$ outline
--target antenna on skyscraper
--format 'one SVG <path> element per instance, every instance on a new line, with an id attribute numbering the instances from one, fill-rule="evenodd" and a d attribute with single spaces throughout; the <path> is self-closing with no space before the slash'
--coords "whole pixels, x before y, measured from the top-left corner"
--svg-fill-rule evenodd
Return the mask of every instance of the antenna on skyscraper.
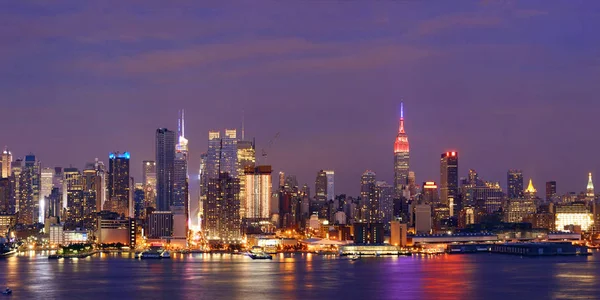
<path id="1" fill-rule="evenodd" d="M 245 139 L 245 121 L 244 123 L 245 119 L 244 110 L 242 110 L 242 120 L 241 133 L 242 139 L 240 140 L 244 141 Z"/>
<path id="2" fill-rule="evenodd" d="M 184 113 L 184 109 L 182 109 L 181 112 L 181 136 L 185 137 L 184 130 L 185 132 L 185 128 Z"/>

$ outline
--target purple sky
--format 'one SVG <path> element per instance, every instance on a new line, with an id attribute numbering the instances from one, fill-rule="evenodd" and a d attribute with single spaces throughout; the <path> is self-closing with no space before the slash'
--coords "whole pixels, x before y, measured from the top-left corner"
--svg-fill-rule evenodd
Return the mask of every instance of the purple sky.
<path id="1" fill-rule="evenodd" d="M 256 136 L 258 153 L 277 132 L 282 133 L 269 151 L 269 163 L 313 187 L 318 169 L 333 169 L 336 173 L 336 193 L 358 194 L 360 174 L 367 168 L 376 171 L 380 180 L 391 181 L 393 173 L 393 142 L 397 131 L 400 99 L 405 101 L 406 128 L 411 146 L 411 167 L 416 173 L 418 182 L 439 179 L 439 154 L 447 150 L 460 151 L 460 175 L 465 176 L 469 168 L 477 169 L 483 179 L 505 182 L 507 168 L 521 168 L 543 194 L 545 180 L 557 180 L 559 193 L 585 190 L 588 171 L 600 176 L 598 122 L 600 107 L 600 2 L 596 1 L 360 1 L 250 1 L 198 6 L 195 1 L 147 1 L 5 1 L 0 4 L 0 145 L 8 145 L 17 157 L 33 151 L 45 166 L 81 166 L 98 156 L 106 162 L 109 151 L 131 151 L 134 178 L 141 178 L 141 160 L 154 158 L 154 132 L 157 127 L 176 129 L 177 109 L 185 108 L 191 155 L 190 174 L 197 174 L 200 153 L 206 151 L 208 129 L 239 128 L 244 110 L 247 136 Z"/>

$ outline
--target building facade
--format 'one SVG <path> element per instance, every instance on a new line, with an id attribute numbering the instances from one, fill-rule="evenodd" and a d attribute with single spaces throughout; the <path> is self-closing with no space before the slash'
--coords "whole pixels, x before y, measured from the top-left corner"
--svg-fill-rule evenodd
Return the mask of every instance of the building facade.
<path id="1" fill-rule="evenodd" d="M 170 207 L 173 203 L 174 173 L 175 171 L 175 133 L 165 128 L 159 128 L 156 132 L 156 161 L 156 209 L 160 211 L 169 211 Z"/>

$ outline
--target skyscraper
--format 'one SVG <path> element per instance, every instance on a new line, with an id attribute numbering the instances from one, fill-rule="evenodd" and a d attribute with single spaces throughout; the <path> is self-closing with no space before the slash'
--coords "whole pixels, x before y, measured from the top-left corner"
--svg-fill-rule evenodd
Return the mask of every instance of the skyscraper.
<path id="1" fill-rule="evenodd" d="M 271 166 L 258 166 L 254 168 L 250 167 L 245 169 L 246 194 L 244 196 L 245 208 L 243 218 L 247 224 L 257 223 L 261 221 L 268 221 L 270 214 L 270 203 L 272 192 L 272 178 L 271 176 L 272 170 Z"/>
<path id="2" fill-rule="evenodd" d="M 175 150 L 175 133 L 165 128 L 159 128 L 156 132 L 156 183 L 156 209 L 159 211 L 169 211 L 170 207 L 173 203 L 174 172 Z"/>
<path id="3" fill-rule="evenodd" d="M 440 173 L 441 178 L 440 183 L 440 200 L 442 204 L 453 208 L 456 203 L 458 196 L 458 153 L 454 151 L 441 154 Z M 451 208 L 450 212 L 451 216 L 453 216 Z"/>
<path id="4" fill-rule="evenodd" d="M 365 213 L 363 217 L 364 221 L 368 223 L 376 223 L 381 221 L 380 205 L 379 200 L 377 196 L 376 189 L 376 175 L 374 171 L 367 170 L 362 174 L 361 179 L 361 197 L 362 205 L 365 209 Z"/>
<path id="5" fill-rule="evenodd" d="M 157 184 L 156 175 L 156 161 L 143 161 L 143 172 L 142 177 L 143 177 L 142 181 L 144 192 L 144 208 L 152 207 L 156 207 L 156 182 Z"/>
<path id="6" fill-rule="evenodd" d="M 316 200 L 320 201 L 324 201 L 328 200 L 327 196 L 327 174 L 324 170 L 320 170 L 317 174 L 317 176 L 315 182 L 315 196 Z"/>
<path id="7" fill-rule="evenodd" d="M 117 152 L 115 153 L 110 153 L 109 156 L 108 188 L 108 200 L 110 204 L 110 210 L 129 217 L 130 208 L 129 208 L 131 199 L 130 198 L 130 191 L 133 187 L 130 184 L 130 152 L 121 153 Z"/>
<path id="8" fill-rule="evenodd" d="M 20 197 L 21 203 L 19 203 L 19 221 L 23 224 L 32 224 L 39 221 L 40 181 L 40 163 L 33 154 L 30 154 L 25 157 L 25 163 L 20 178 Z"/>
<path id="9" fill-rule="evenodd" d="M 1 163 L 2 167 L 1 174 L 2 178 L 6 178 L 10 177 L 12 173 L 11 169 L 12 159 L 12 155 L 10 151 L 9 151 L 7 147 L 6 146 L 3 152 L 2 151 Z"/>
<path id="10" fill-rule="evenodd" d="M 524 187 L 522 171 L 520 170 L 509 170 L 507 174 L 507 195 L 509 199 L 522 198 L 523 196 Z"/>
<path id="11" fill-rule="evenodd" d="M 208 183 L 208 179 L 213 178 L 218 178 L 220 168 L 221 154 L 221 140 L 219 131 L 209 131 L 208 150 L 206 154 L 205 165 L 205 171 L 206 184 Z"/>
<path id="12" fill-rule="evenodd" d="M 238 178 L 237 153 L 237 129 L 226 129 L 224 137 L 221 140 L 221 145 L 220 168 L 220 172 L 226 172 L 230 174 L 233 178 Z"/>
<path id="13" fill-rule="evenodd" d="M 46 212 L 48 211 L 48 199 L 47 199 L 50 195 L 52 191 L 53 186 L 54 168 L 50 168 L 46 167 L 41 170 L 41 176 L 40 199 L 40 210 L 38 222 L 44 223 L 45 217 L 47 216 Z"/>
<path id="14" fill-rule="evenodd" d="M 325 171 L 327 182 L 327 200 L 334 200 L 335 198 L 334 179 L 334 171 L 331 170 Z"/>
<path id="15" fill-rule="evenodd" d="M 403 103 L 401 103 L 401 113 L 399 130 L 395 140 L 394 147 L 394 185 L 396 197 L 402 196 L 404 187 L 408 185 L 409 165 L 409 144 L 407 135 L 404 128 L 404 124 Z"/>
<path id="16" fill-rule="evenodd" d="M 237 141 L 237 151 L 238 171 L 240 182 L 240 196 L 241 204 L 240 208 L 241 212 L 240 215 L 243 217 L 246 210 L 246 185 L 246 181 L 245 170 L 249 168 L 254 169 L 256 161 L 255 154 L 255 147 L 253 142 L 249 141 Z"/>
<path id="17" fill-rule="evenodd" d="M 389 228 L 389 224 L 392 220 L 393 214 L 393 205 L 394 195 L 395 191 L 393 186 L 384 181 L 378 181 L 375 186 L 376 196 L 379 202 L 381 214 L 381 220 L 384 224 L 384 227 Z"/>
<path id="18" fill-rule="evenodd" d="M 546 182 L 546 201 L 550 202 L 555 197 L 557 192 L 556 187 L 556 181 L 550 181 Z"/>
<path id="19" fill-rule="evenodd" d="M 173 195 L 173 204 L 171 205 L 185 207 L 185 211 L 189 216 L 188 207 L 189 209 L 188 200 L 188 141 L 184 135 L 185 131 L 184 112 L 182 109 L 179 116 L 178 125 L 178 141 L 176 148 L 174 166 Z"/>
<path id="20" fill-rule="evenodd" d="M 204 213 L 203 226 L 207 239 L 211 240 L 218 239 L 226 243 L 239 242 L 241 235 L 241 222 L 240 218 L 239 179 L 234 178 L 227 173 L 220 173 L 218 178 L 212 178 L 208 180 L 207 198 L 204 204 Z"/>

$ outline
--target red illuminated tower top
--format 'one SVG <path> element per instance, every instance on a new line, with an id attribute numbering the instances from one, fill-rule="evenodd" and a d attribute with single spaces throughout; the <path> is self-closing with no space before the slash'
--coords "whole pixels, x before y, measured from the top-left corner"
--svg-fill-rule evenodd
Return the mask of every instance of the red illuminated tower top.
<path id="1" fill-rule="evenodd" d="M 401 111 L 400 124 L 399 131 L 396 138 L 394 145 L 394 153 L 405 152 L 409 152 L 409 145 L 408 138 L 404 129 L 404 124 L 403 107 L 403 103 L 401 103 Z"/>

